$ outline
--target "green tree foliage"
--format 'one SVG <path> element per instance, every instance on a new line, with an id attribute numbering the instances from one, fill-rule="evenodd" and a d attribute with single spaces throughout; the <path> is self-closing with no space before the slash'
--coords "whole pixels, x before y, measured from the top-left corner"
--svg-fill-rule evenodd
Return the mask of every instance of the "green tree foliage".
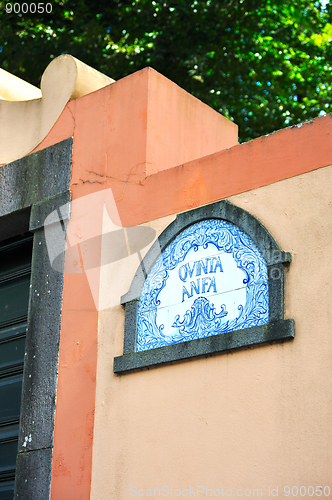
<path id="1" fill-rule="evenodd" d="M 324 10 L 320 3 L 307 0 L 131 0 L 97 0 L 52 0 L 53 13 L 49 14 L 6 14 L 6 2 L 0 1 L 0 63 L 4 69 L 38 86 L 42 73 L 52 58 L 64 53 L 69 53 L 115 79 L 119 79 L 146 66 L 151 66 L 238 124 L 240 128 L 240 139 L 244 141 L 331 111 L 332 79 L 332 26 L 331 22 L 332 7 L 328 4 Z"/>

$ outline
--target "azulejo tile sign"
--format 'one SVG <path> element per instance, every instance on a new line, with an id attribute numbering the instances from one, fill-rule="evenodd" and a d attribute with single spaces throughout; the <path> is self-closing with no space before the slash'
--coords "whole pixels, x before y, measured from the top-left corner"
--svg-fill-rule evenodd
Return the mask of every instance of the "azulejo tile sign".
<path id="1" fill-rule="evenodd" d="M 274 238 L 254 216 L 226 200 L 222 200 L 178 215 L 153 244 L 136 272 L 129 290 L 120 301 L 125 307 L 125 319 L 123 355 L 114 358 L 113 371 L 121 375 L 142 368 L 156 367 L 168 363 L 206 356 L 270 342 L 294 339 L 294 320 L 284 318 L 284 276 L 292 255 L 281 250 Z"/>
<path id="2" fill-rule="evenodd" d="M 137 342 L 137 351 L 145 350 L 259 325 L 267 323 L 269 318 L 268 281 L 267 267 L 264 258 L 256 245 L 242 230 L 227 221 L 215 219 L 210 219 L 199 222 L 188 227 L 172 241 L 159 258 L 146 279 L 138 305 Z"/>

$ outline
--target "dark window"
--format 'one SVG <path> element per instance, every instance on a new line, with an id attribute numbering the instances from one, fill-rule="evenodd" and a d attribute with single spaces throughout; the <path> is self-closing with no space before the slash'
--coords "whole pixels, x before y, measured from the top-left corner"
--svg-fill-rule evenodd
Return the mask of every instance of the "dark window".
<path id="1" fill-rule="evenodd" d="M 32 234 L 0 243 L 0 500 L 13 500 L 17 449 L 18 445 L 18 435 L 24 358 L 26 329 L 28 309 L 32 246 Z"/>

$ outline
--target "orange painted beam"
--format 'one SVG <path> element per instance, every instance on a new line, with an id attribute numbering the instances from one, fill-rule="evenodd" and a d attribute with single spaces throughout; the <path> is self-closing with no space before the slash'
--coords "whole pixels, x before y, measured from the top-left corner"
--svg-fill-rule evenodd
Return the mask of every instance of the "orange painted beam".
<path id="1" fill-rule="evenodd" d="M 251 141 L 155 174 L 148 177 L 139 183 L 126 185 L 124 194 L 119 198 L 119 194 L 123 188 L 116 183 L 111 184 L 118 199 L 118 208 L 123 225 L 133 225 L 187 210 L 295 176 L 332 164 L 332 115 L 329 114 L 298 126 L 285 129 Z"/>
<path id="2" fill-rule="evenodd" d="M 54 443 L 51 484 L 51 500 L 89 500 L 91 487 L 92 462 L 97 363 L 98 311 L 92 296 L 86 272 L 76 274 L 65 273 L 64 282 L 62 316 L 60 339 L 57 397 L 54 432 Z M 75 201 L 105 187 L 100 181 L 106 172 L 106 138 L 108 118 L 108 108 L 105 104 L 109 98 L 107 88 L 66 105 L 74 114 L 72 169 L 70 190 L 72 194 L 72 214 L 75 209 Z M 80 182 L 90 168 L 99 175 L 90 182 Z M 100 217 L 94 221 L 94 230 L 102 235 L 102 221 Z M 65 109 L 63 118 L 68 132 L 71 121 Z M 84 237 L 84 229 L 78 227 L 79 237 Z M 59 133 L 60 129 L 55 128 L 53 133 Z"/>

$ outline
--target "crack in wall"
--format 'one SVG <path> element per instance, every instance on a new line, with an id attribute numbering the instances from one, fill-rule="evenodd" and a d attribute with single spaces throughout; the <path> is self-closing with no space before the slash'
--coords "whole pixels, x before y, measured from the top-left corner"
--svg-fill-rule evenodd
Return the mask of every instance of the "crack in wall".
<path id="1" fill-rule="evenodd" d="M 97 181 L 93 181 L 81 179 L 78 180 L 80 181 L 84 184 L 87 183 L 92 184 L 96 183 L 101 184 L 103 184 L 103 182 Z M 77 185 L 80 183 L 76 182 L 78 183 L 74 183 L 71 185 Z"/>
<path id="2" fill-rule="evenodd" d="M 89 170 L 87 172 L 102 178 L 105 179 L 109 179 L 118 182 L 123 183 L 124 185 L 120 198 L 115 199 L 116 202 L 120 201 L 123 199 L 127 185 L 130 184 L 143 186 L 144 181 L 147 179 L 147 175 L 138 174 L 131 171 L 143 163 L 140 163 L 131 168 L 126 180 L 121 179 Z M 80 178 L 79 181 L 84 184 L 86 183 L 93 184 L 95 183 L 100 184 L 104 184 L 104 182 L 95 180 L 97 181 L 85 180 Z M 134 181 L 130 180 L 131 176 L 139 175 L 139 181 Z M 78 185 L 79 182 L 71 184 L 74 185 Z"/>

